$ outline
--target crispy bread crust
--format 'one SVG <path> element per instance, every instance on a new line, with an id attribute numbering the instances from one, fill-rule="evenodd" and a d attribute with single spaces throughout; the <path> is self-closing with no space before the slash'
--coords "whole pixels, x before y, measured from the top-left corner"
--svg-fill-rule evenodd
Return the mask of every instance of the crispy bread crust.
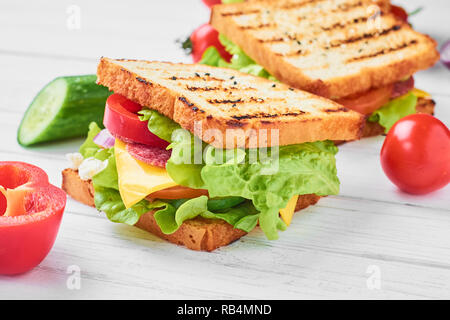
<path id="1" fill-rule="evenodd" d="M 150 211 L 142 216 L 135 226 L 154 234 L 161 238 L 178 245 L 183 245 L 190 249 L 200 251 L 212 251 L 218 248 L 229 244 L 245 235 L 247 233 L 235 228 L 226 222 L 219 219 L 215 220 L 200 218 L 185 221 L 175 233 L 171 234 L 164 234 L 159 227 L 156 222 L 153 215 L 155 211 Z M 94 207 L 94 191 L 91 181 L 85 181 L 81 180 L 76 170 L 70 169 L 65 169 L 62 173 L 63 180 L 62 185 L 63 190 L 74 199 L 87 205 Z M 320 197 L 316 195 L 305 195 L 299 197 L 296 207 L 296 211 L 317 203 Z"/>
<path id="2" fill-rule="evenodd" d="M 102 58 L 97 69 L 98 83 L 142 105 L 156 110 L 172 119 L 191 132 L 199 136 L 194 129 L 194 122 L 201 123 L 203 135 L 201 139 L 217 148 L 256 147 L 250 144 L 249 135 L 242 139 L 233 140 L 228 144 L 226 140 L 228 129 L 238 130 L 242 129 L 247 132 L 258 132 L 262 129 L 279 129 L 278 145 L 285 145 L 330 139 L 349 140 L 354 140 L 360 137 L 364 119 L 358 113 L 351 111 L 332 101 L 303 92 L 303 99 L 313 99 L 318 104 L 315 113 L 299 112 L 299 114 L 286 116 L 276 115 L 261 119 L 251 115 L 237 119 L 231 117 L 225 112 L 213 112 L 210 105 L 205 113 L 203 105 L 194 103 L 190 100 L 198 99 L 198 93 L 186 93 L 186 89 L 169 88 L 158 83 L 158 79 L 148 79 L 137 73 L 131 71 L 124 66 L 129 62 L 142 64 L 141 69 L 146 65 L 152 65 L 156 62 L 125 60 L 117 60 Z M 236 71 L 228 69 L 211 67 L 164 63 L 159 63 L 161 68 L 172 66 L 179 66 L 184 69 L 195 70 L 194 68 L 209 68 L 211 73 L 218 72 L 241 79 L 253 84 L 257 87 L 272 88 L 272 83 L 265 79 L 242 74 Z M 221 137 L 204 135 L 208 129 L 218 130 L 222 133 Z M 289 93 L 287 85 L 273 83 L 277 86 L 277 90 L 285 90 Z M 268 144 L 261 147 L 276 145 L 278 141 L 269 139 Z M 258 139 L 258 147 L 262 141 Z M 167 77 L 171 76 L 168 72 Z M 301 99 L 298 103 L 302 103 Z"/>
<path id="3" fill-rule="evenodd" d="M 358 61 L 359 72 L 351 72 L 355 65 L 343 65 L 347 71 L 338 73 L 334 76 L 326 79 L 318 75 L 308 76 L 301 67 L 296 67 L 289 57 L 274 51 L 272 44 L 264 42 L 259 36 L 263 32 L 254 28 L 242 27 L 241 23 L 248 20 L 242 18 L 246 15 L 251 22 L 255 13 L 260 15 L 259 20 L 260 26 L 264 26 L 264 21 L 277 24 L 277 19 L 270 18 L 281 6 L 298 4 L 299 1 L 280 1 L 274 2 L 254 1 L 250 3 L 239 3 L 214 6 L 211 13 L 210 24 L 216 29 L 242 48 L 250 57 L 266 69 L 279 80 L 294 87 L 325 97 L 335 99 L 362 92 L 390 84 L 410 76 L 416 72 L 430 67 L 439 60 L 439 53 L 436 48 L 437 43 L 428 36 L 415 32 L 405 23 L 397 21 L 397 27 L 404 32 L 406 41 L 411 41 L 411 49 L 405 48 L 401 59 L 397 57 L 377 64 L 373 63 L 379 56 L 369 57 L 376 49 L 368 55 L 365 65 L 361 68 Z M 390 4 L 386 3 L 381 20 L 386 28 L 396 18 L 388 12 Z M 346 54 L 359 60 L 358 48 L 348 48 Z M 303 43 L 308 36 L 309 30 L 297 29 Z M 390 42 L 386 41 L 387 46 L 381 55 L 389 54 Z M 362 5 L 368 8 L 374 4 L 369 1 L 361 1 Z M 314 6 L 314 1 L 304 1 L 305 6 Z M 318 49 L 315 56 L 319 62 L 322 52 Z M 336 13 L 336 25 L 339 26 L 340 13 Z M 272 33 L 273 38 L 284 36 L 279 33 Z M 311 18 L 314 23 L 314 15 L 308 15 L 305 19 Z M 308 46 L 304 46 L 300 50 L 309 51 Z M 347 31 L 349 39 L 351 39 L 351 30 Z M 299 47 L 292 44 L 292 50 Z M 353 41 L 348 44 L 353 46 Z M 420 50 L 415 48 L 420 45 Z M 339 52 L 339 47 L 334 51 Z M 247 11 L 247 15 L 241 13 Z"/>

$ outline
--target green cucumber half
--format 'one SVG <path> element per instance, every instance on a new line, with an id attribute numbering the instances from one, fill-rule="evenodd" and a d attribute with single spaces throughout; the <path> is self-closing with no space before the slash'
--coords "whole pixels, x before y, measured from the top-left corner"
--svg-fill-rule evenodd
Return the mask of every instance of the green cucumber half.
<path id="1" fill-rule="evenodd" d="M 58 140 L 86 135 L 88 128 L 90 122 L 94 121 L 101 125 L 103 118 L 106 99 L 111 93 L 107 88 L 96 84 L 96 75 L 83 75 L 81 76 L 74 76 L 58 77 L 45 86 L 34 99 L 25 113 L 18 130 L 17 139 L 20 145 L 27 146 L 43 142 Z"/>

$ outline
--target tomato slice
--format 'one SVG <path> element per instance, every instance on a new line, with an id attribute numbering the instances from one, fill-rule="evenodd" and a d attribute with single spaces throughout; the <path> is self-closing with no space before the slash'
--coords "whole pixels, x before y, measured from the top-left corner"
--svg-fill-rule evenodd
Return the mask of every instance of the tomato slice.
<path id="1" fill-rule="evenodd" d="M 130 100 L 119 94 L 113 94 L 107 98 L 103 124 L 115 136 L 126 138 L 128 140 L 156 147 L 165 148 L 168 146 L 168 142 L 158 137 L 149 131 L 147 126 L 148 122 L 140 120 L 137 114 L 142 108 L 140 105 Z"/>
<path id="2" fill-rule="evenodd" d="M 390 85 L 389 86 L 383 87 L 376 89 L 370 90 L 364 94 L 357 94 L 347 97 L 336 100 L 336 102 L 350 109 L 358 112 L 364 115 L 369 115 L 390 101 L 393 87 L 394 86 Z"/>
<path id="3" fill-rule="evenodd" d="M 181 186 L 176 186 L 158 191 L 157 191 L 147 196 L 147 198 L 156 199 L 187 199 L 196 198 L 200 196 L 204 195 L 208 196 L 208 191 L 204 189 L 192 189 L 187 187 Z"/>

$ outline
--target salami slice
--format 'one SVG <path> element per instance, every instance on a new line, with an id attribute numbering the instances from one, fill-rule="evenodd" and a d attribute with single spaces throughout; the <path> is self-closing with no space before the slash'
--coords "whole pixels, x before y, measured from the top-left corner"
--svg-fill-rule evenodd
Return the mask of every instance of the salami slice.
<path id="1" fill-rule="evenodd" d="M 404 81 L 402 81 L 396 82 L 393 87 L 391 98 L 395 98 L 403 95 L 407 93 L 414 88 L 414 81 L 413 77 L 411 77 Z"/>
<path id="2" fill-rule="evenodd" d="M 128 153 L 134 158 L 143 162 L 151 165 L 160 167 L 165 168 L 167 162 L 171 155 L 171 150 L 166 150 L 161 148 L 149 146 L 143 144 L 135 143 L 127 143 L 127 149 Z"/>

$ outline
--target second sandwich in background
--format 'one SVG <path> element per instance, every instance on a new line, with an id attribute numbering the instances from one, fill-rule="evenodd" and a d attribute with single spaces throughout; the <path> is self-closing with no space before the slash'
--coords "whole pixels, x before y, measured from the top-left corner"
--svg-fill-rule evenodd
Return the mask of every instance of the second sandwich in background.
<path id="1" fill-rule="evenodd" d="M 430 67 L 440 59 L 434 39 L 413 30 L 410 25 L 390 12 L 391 7 L 389 1 L 355 0 L 324 0 L 320 1 L 294 0 L 254 0 L 249 2 L 213 6 L 210 24 L 221 33 L 219 38 L 227 51 L 234 55 L 230 63 L 225 62 L 212 47 L 204 56 L 202 63 L 224 67 L 228 67 L 260 76 L 278 80 L 289 85 L 333 100 L 364 115 L 367 121 L 362 137 L 372 136 L 387 132 L 396 121 L 405 116 L 417 112 L 433 114 L 435 103 L 426 92 L 414 88 L 414 82 L 412 75 L 416 72 Z"/>

